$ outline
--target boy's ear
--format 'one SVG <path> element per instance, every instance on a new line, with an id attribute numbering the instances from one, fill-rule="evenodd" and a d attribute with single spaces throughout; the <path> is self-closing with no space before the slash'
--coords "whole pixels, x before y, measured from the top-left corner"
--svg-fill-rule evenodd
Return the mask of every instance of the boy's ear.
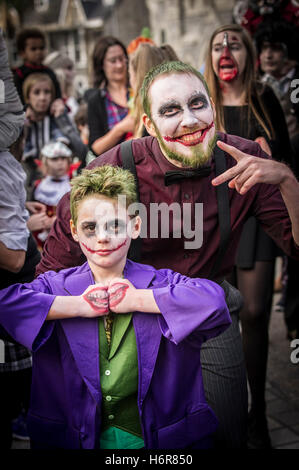
<path id="1" fill-rule="evenodd" d="M 79 239 L 77 233 L 76 227 L 72 219 L 70 221 L 70 227 L 73 238 L 76 242 L 79 242 Z"/>
<path id="2" fill-rule="evenodd" d="M 138 215 L 132 219 L 131 220 L 131 238 L 133 239 L 137 239 L 141 231 L 141 219 Z"/>
<path id="3" fill-rule="evenodd" d="M 152 137 L 157 137 L 157 136 L 154 124 L 153 123 L 149 117 L 145 114 L 144 113 L 142 117 L 143 123 L 149 135 L 154 136 Z"/>

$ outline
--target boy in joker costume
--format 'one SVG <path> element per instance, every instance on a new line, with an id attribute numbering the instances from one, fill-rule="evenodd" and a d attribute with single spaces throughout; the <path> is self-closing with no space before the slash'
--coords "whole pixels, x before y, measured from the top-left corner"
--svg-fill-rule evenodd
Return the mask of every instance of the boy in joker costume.
<path id="1" fill-rule="evenodd" d="M 223 332 L 231 323 L 222 288 L 211 281 L 197 278 L 191 279 L 167 269 L 157 270 L 148 265 L 134 263 L 126 259 L 131 240 L 139 235 L 141 223 L 139 216 L 129 216 L 128 206 L 137 200 L 134 178 L 129 171 L 107 165 L 94 170 L 86 170 L 72 181 L 70 231 L 88 260 L 82 266 L 68 269 L 56 273 L 51 271 L 41 275 L 32 283 L 14 285 L 0 292 L 0 323 L 7 333 L 33 351 L 33 376 L 31 404 L 28 416 L 28 429 L 35 448 L 204 448 L 212 446 L 211 435 L 217 427 L 217 419 L 205 400 L 200 365 L 200 348 L 204 341 Z M 126 206 L 118 204 L 118 195 L 126 195 Z"/>

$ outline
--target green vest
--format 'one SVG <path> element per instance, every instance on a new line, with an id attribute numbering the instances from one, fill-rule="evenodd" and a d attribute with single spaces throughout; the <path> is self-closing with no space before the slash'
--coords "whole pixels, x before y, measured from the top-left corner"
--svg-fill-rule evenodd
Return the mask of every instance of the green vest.
<path id="1" fill-rule="evenodd" d="M 111 426 L 119 428 L 142 438 L 142 433 L 141 429 L 137 404 L 138 382 L 138 365 L 136 339 L 132 319 L 132 314 L 115 314 L 112 330 L 111 346 L 109 350 L 104 327 L 104 318 L 99 318 L 100 358 L 100 376 L 102 395 L 102 432 Z"/>

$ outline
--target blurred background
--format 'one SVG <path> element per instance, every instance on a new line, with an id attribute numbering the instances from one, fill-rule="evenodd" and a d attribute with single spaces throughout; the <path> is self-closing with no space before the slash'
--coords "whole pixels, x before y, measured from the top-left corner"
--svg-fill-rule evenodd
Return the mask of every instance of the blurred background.
<path id="1" fill-rule="evenodd" d="M 91 84 L 91 65 L 90 56 L 97 38 L 102 35 L 112 35 L 117 37 L 127 46 L 131 40 L 139 36 L 144 27 L 149 27 L 152 39 L 159 45 L 166 42 L 171 44 L 179 56 L 199 69 L 203 65 L 207 43 L 212 31 L 219 25 L 231 22 L 234 14 L 240 16 L 239 11 L 246 10 L 246 2 L 229 0 L 51 0 L 0 0 L 0 25 L 5 32 L 9 46 L 10 65 L 14 68 L 20 64 L 16 48 L 15 39 L 18 32 L 21 28 L 34 26 L 40 28 L 47 36 L 47 52 L 58 51 L 67 55 L 75 62 L 76 66 L 75 88 L 80 96 Z"/>

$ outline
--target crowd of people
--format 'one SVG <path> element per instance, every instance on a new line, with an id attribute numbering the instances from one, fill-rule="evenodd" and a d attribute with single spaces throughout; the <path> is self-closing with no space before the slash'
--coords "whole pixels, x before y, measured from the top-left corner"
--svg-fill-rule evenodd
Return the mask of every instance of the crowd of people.
<path id="1" fill-rule="evenodd" d="M 30 440 L 31 448 L 163 449 L 168 448 L 272 448 L 266 417 L 265 389 L 268 348 L 268 329 L 275 283 L 274 274 L 277 257 L 283 257 L 279 306 L 285 313 L 287 338 L 299 338 L 299 300 L 296 288 L 299 254 L 299 164 L 299 100 L 294 100 L 293 80 L 298 76 L 297 27 L 284 19 L 254 23 L 254 29 L 236 23 L 222 26 L 212 32 L 202 75 L 196 68 L 182 62 L 170 44 L 157 45 L 149 38 L 139 37 L 126 47 L 117 37 L 100 36 L 92 52 L 93 86 L 79 99 L 74 89 L 75 63 L 57 50 L 46 56 L 46 38 L 38 29 L 21 30 L 16 44 L 23 64 L 11 73 L 3 34 L 0 38 L 0 77 L 6 84 L 5 104 L 0 103 L 0 272 L 0 338 L 5 342 L 5 362 L 0 365 L 0 447 L 10 448 L 13 435 Z M 158 211 L 158 236 L 152 236 L 152 207 L 177 204 L 181 211 L 178 220 Z M 189 206 L 190 231 L 185 233 L 185 207 Z M 201 246 L 190 247 L 202 230 Z M 251 396 L 251 407 L 248 411 L 247 382 Z M 203 205 L 201 227 L 197 208 Z M 120 195 L 127 201 L 119 204 Z"/>

